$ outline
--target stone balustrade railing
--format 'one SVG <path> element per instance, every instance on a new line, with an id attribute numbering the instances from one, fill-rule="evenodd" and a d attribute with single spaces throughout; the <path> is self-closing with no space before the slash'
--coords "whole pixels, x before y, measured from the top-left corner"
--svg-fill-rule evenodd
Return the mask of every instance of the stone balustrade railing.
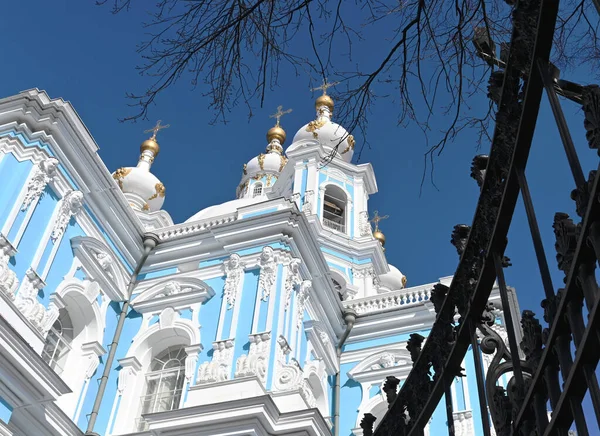
<path id="1" fill-rule="evenodd" d="M 353 309 L 358 314 L 372 313 L 402 306 L 407 306 L 419 304 L 429 300 L 433 287 L 429 285 L 426 286 L 414 287 L 375 295 L 358 299 L 347 300 L 342 303 L 347 308 Z"/>

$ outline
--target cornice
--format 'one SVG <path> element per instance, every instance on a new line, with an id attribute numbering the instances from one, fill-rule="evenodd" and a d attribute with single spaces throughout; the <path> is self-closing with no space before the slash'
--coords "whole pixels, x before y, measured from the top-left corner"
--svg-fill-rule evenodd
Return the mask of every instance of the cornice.
<path id="1" fill-rule="evenodd" d="M 143 228 L 140 222 L 113 180 L 110 173 L 97 153 L 98 146 L 70 103 L 60 99 L 50 99 L 44 91 L 33 89 L 0 100 L 0 135 L 12 129 L 28 138 L 33 142 L 41 141 L 49 146 L 66 172 L 84 194 L 86 204 L 96 216 L 97 220 L 103 224 L 104 229 L 112 238 L 114 243 L 120 248 L 128 262 L 133 265 L 141 253 Z"/>
<path id="2" fill-rule="evenodd" d="M 346 162 L 337 155 L 332 159 L 329 159 L 330 154 L 324 150 L 320 145 L 310 141 L 297 141 L 299 147 L 286 153 L 291 162 L 301 161 L 312 158 L 320 162 L 327 161 L 327 166 L 339 169 L 346 174 L 363 179 L 367 194 L 373 194 L 378 192 L 377 184 L 373 168 L 370 163 L 366 163 L 357 165 Z"/>

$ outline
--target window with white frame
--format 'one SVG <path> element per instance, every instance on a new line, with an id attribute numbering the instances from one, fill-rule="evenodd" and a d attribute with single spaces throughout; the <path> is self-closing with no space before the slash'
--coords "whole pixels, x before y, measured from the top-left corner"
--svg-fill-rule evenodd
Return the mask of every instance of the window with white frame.
<path id="1" fill-rule="evenodd" d="M 59 316 L 48 332 L 44 348 L 42 352 L 42 358 L 59 375 L 63 372 L 69 351 L 71 350 L 71 344 L 73 340 L 73 323 L 67 311 L 64 308 L 59 310 Z"/>
<path id="2" fill-rule="evenodd" d="M 166 411 L 174 410 L 179 408 L 183 390 L 185 378 L 185 364 L 186 354 L 183 346 L 175 346 L 170 348 L 153 358 L 146 376 L 146 392 L 141 399 L 141 415 Z M 144 431 L 148 425 L 141 417 L 138 426 L 138 431 Z"/>
<path id="3" fill-rule="evenodd" d="M 262 195 L 263 187 L 262 183 L 257 183 L 254 185 L 253 192 L 253 197 L 256 197 Z"/>
<path id="4" fill-rule="evenodd" d="M 345 193 L 339 186 L 329 184 L 325 189 L 323 201 L 323 224 L 324 226 L 337 231 L 345 233 L 346 231 L 346 214 L 347 198 Z"/>

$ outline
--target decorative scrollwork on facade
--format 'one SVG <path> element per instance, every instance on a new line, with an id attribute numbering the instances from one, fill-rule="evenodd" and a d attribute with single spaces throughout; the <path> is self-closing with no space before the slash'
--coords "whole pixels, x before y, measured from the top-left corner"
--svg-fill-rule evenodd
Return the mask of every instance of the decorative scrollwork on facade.
<path id="1" fill-rule="evenodd" d="M 56 218 L 53 227 L 51 238 L 54 241 L 58 240 L 62 235 L 66 229 L 72 217 L 77 216 L 83 205 L 83 193 L 79 191 L 69 191 L 61 200 Z"/>
<path id="2" fill-rule="evenodd" d="M 40 198 L 46 186 L 53 181 L 57 173 L 57 170 L 59 163 L 57 159 L 51 157 L 42 161 L 36 165 L 28 182 L 26 194 L 21 207 L 21 211 L 26 211 L 31 204 L 35 204 Z"/>
<path id="3" fill-rule="evenodd" d="M 372 230 L 371 225 L 369 220 L 369 216 L 367 211 L 361 211 L 359 215 L 359 228 L 360 236 L 368 236 L 372 235 Z"/>
<path id="4" fill-rule="evenodd" d="M 228 340 L 217 341 L 213 343 L 213 356 L 211 362 L 203 362 L 198 369 L 197 383 L 204 384 L 218 382 L 228 380 L 230 375 L 233 356 L 234 339 L 226 339 Z"/>
<path id="5" fill-rule="evenodd" d="M 304 280 L 298 288 L 297 299 L 296 301 L 297 305 L 297 328 L 300 329 L 303 323 L 304 319 L 304 314 L 306 303 L 309 297 L 310 292 L 312 288 L 312 282 L 309 280 Z"/>
<path id="6" fill-rule="evenodd" d="M 166 190 L 165 186 L 161 183 L 157 183 L 155 186 L 155 192 L 152 196 L 148 198 L 148 201 L 152 200 L 159 197 L 164 198 L 165 196 Z"/>
<path id="7" fill-rule="evenodd" d="M 286 312 L 289 309 L 291 298 L 295 289 L 301 284 L 301 279 L 299 269 L 300 264 L 301 260 L 294 257 L 290 262 L 287 273 L 286 280 L 284 288 L 285 296 L 284 294 L 285 308 Z"/>
<path id="8" fill-rule="evenodd" d="M 472 411 L 468 410 L 467 411 L 453 412 L 454 432 L 455 436 L 471 436 L 475 434 L 474 424 L 473 419 L 473 415 Z"/>
<path id="9" fill-rule="evenodd" d="M 262 301 L 266 301 L 269 297 L 271 295 L 275 293 L 276 278 L 277 272 L 277 260 L 276 255 L 272 247 L 267 246 L 263 248 L 260 258 L 260 266 L 259 287 L 260 297 Z"/>
<path id="10" fill-rule="evenodd" d="M 29 269 L 16 297 L 15 304 L 19 310 L 32 325 L 41 332 L 44 331 L 47 318 L 53 316 L 58 310 L 52 309 L 49 314 L 45 307 L 38 300 L 38 291 L 43 288 L 44 283 L 34 270 Z"/>
<path id="11" fill-rule="evenodd" d="M 320 118 L 320 119 L 309 122 L 306 128 L 306 131 L 310 132 L 313 134 L 313 138 L 317 139 L 318 138 L 318 134 L 317 130 L 324 126 L 327 122 L 327 118 Z"/>
<path id="12" fill-rule="evenodd" d="M 117 183 L 120 189 L 123 190 L 123 180 L 132 170 L 132 168 L 128 168 L 122 167 L 116 170 L 113 174 L 113 178 Z"/>
<path id="13" fill-rule="evenodd" d="M 235 377 L 256 376 L 260 379 L 263 384 L 266 382 L 266 378 L 268 366 L 268 360 L 270 352 L 271 336 L 270 332 L 264 332 L 266 333 L 251 334 L 249 337 L 250 346 L 248 354 L 244 354 L 237 359 L 236 364 Z"/>
<path id="14" fill-rule="evenodd" d="M 241 282 L 244 272 L 243 264 L 242 264 L 240 256 L 234 253 L 224 265 L 226 277 L 224 287 L 224 296 L 228 305 L 228 309 L 234 308 L 239 292 L 240 292 Z"/>
<path id="15" fill-rule="evenodd" d="M 296 359 L 290 357 L 289 362 L 286 362 L 286 357 L 290 354 L 291 350 L 285 338 L 280 335 L 277 340 L 275 375 L 273 382 L 274 390 L 283 391 L 299 389 L 303 378 L 303 372 L 299 364 Z"/>

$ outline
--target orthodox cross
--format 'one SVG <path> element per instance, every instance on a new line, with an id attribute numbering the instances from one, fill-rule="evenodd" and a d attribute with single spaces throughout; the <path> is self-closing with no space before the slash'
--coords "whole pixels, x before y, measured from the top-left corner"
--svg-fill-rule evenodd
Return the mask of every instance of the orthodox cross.
<path id="1" fill-rule="evenodd" d="M 378 211 L 374 211 L 374 215 L 372 219 L 369 221 L 375 224 L 375 231 L 379 231 L 379 227 L 378 226 L 380 221 L 389 218 L 389 215 L 380 216 L 378 213 Z"/>
<path id="2" fill-rule="evenodd" d="M 169 128 L 170 126 L 169 124 L 165 125 L 161 125 L 161 120 L 158 120 L 155 126 L 151 129 L 144 131 L 144 133 L 148 133 L 152 132 L 153 134 L 151 138 L 148 139 L 152 140 L 156 140 L 156 136 L 159 131 L 163 129 Z"/>
<path id="3" fill-rule="evenodd" d="M 323 90 L 323 95 L 327 95 L 327 89 L 336 85 L 340 83 L 341 82 L 338 82 L 328 83 L 327 79 L 325 77 L 321 86 L 314 88 L 311 89 L 311 91 Z"/>
<path id="4" fill-rule="evenodd" d="M 275 118 L 276 120 L 276 126 L 279 127 L 280 125 L 280 119 L 282 116 L 292 112 L 292 109 L 288 109 L 284 111 L 283 111 L 282 107 L 284 106 L 280 105 L 277 107 L 277 111 L 276 113 L 269 116 L 271 118 Z"/>

